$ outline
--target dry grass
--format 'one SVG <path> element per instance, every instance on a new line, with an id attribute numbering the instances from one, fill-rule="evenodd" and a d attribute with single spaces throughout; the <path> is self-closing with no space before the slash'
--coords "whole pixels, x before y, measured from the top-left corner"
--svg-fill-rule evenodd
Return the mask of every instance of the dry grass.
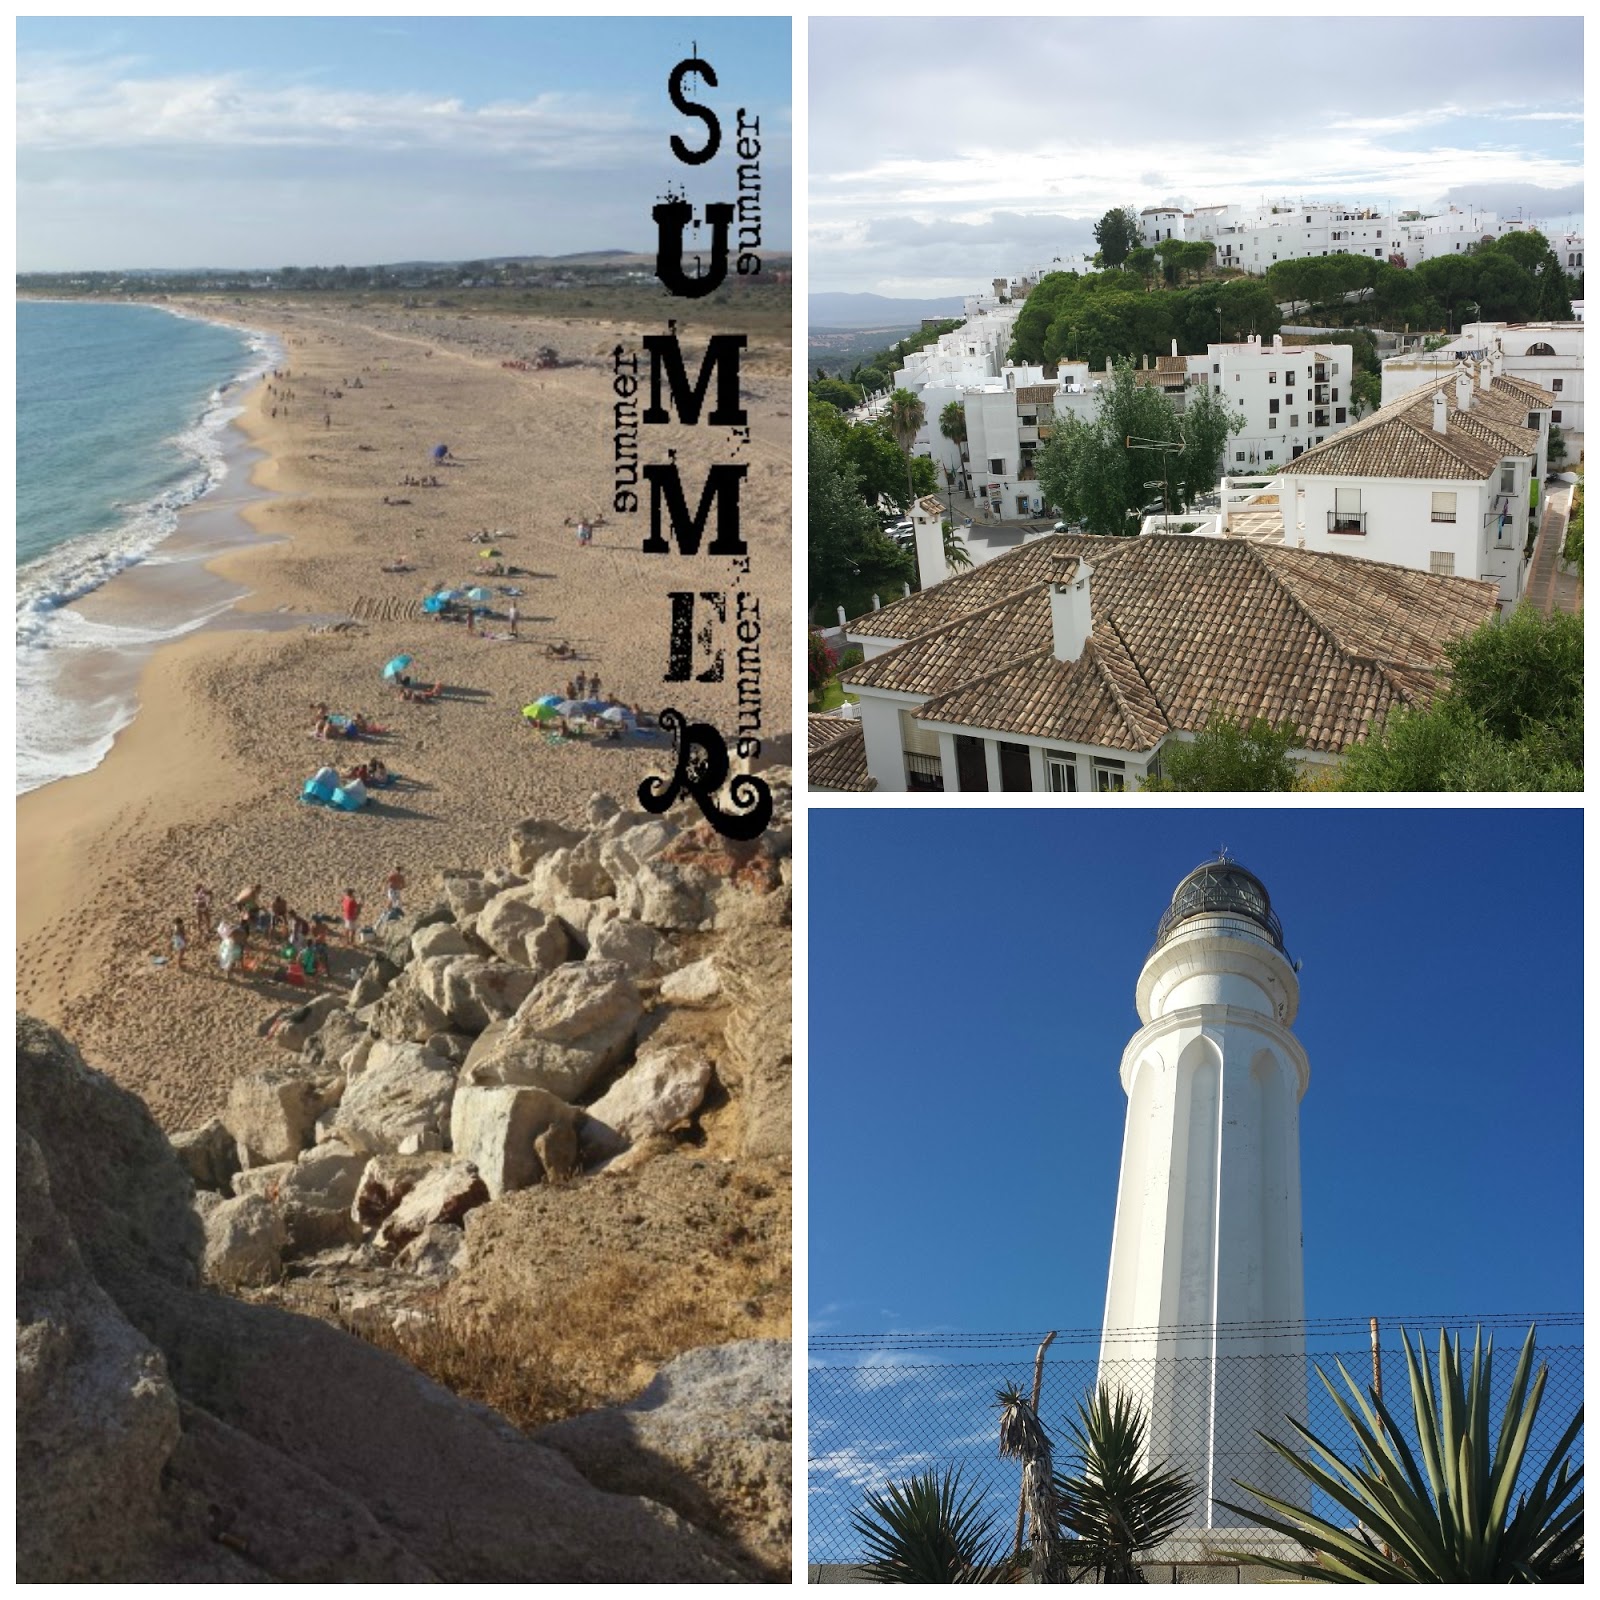
<path id="1" fill-rule="evenodd" d="M 563 1299 L 537 1307 L 508 1298 L 479 1311 L 439 1302 L 400 1324 L 347 1324 L 353 1332 L 397 1354 L 452 1392 L 491 1407 L 518 1427 L 529 1430 L 635 1396 L 661 1364 L 688 1350 L 741 1338 L 790 1336 L 788 1268 L 778 1281 L 771 1262 L 742 1257 L 734 1240 L 730 1257 L 699 1263 L 691 1273 L 641 1270 L 636 1263 L 618 1262 L 599 1270 Z"/>

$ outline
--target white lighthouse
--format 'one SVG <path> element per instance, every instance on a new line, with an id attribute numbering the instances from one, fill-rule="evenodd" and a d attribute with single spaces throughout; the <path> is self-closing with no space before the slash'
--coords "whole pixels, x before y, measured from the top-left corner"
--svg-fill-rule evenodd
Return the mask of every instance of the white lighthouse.
<path id="1" fill-rule="evenodd" d="M 1123 1051 L 1121 1077 L 1128 1105 L 1101 1351 L 1101 1380 L 1138 1398 L 1150 1420 L 1150 1460 L 1187 1470 L 1199 1489 L 1192 1526 L 1234 1527 L 1244 1520 L 1213 1504 L 1213 1496 L 1251 1505 L 1235 1478 L 1303 1505 L 1306 1488 L 1256 1436 L 1256 1429 L 1296 1443 L 1283 1418 L 1307 1420 L 1298 1107 L 1309 1081 L 1309 1061 L 1290 1029 L 1298 1009 L 1299 983 L 1264 884 L 1223 855 L 1197 868 L 1178 885 L 1138 979 L 1136 1002 L 1142 1026 Z"/>

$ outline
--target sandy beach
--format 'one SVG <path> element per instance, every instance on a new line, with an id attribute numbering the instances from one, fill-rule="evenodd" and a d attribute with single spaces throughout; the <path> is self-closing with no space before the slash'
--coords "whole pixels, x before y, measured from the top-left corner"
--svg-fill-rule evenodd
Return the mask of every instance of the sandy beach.
<path id="1" fill-rule="evenodd" d="M 260 537 L 206 564 L 211 575 L 248 591 L 231 615 L 153 654 L 140 682 L 140 713 L 97 769 L 18 800 L 18 1007 L 62 1027 L 93 1062 L 142 1095 L 169 1130 L 194 1125 L 221 1108 L 231 1079 L 282 1054 L 256 1035 L 261 1019 L 295 992 L 258 976 L 230 985 L 218 975 L 212 930 L 193 927 L 194 886 L 208 884 L 219 909 L 254 882 L 306 913 L 333 913 L 347 884 L 374 913 L 395 865 L 409 877 L 408 904 L 427 904 L 441 869 L 499 859 L 512 822 L 530 814 L 572 821 L 596 790 L 623 796 L 669 763 L 666 743 L 547 743 L 519 708 L 582 671 L 650 713 L 670 704 L 732 730 L 735 685 L 664 685 L 668 590 L 739 586 L 761 597 L 765 735 L 790 726 L 790 382 L 787 343 L 753 341 L 741 370 L 751 430 L 743 508 L 752 572 L 734 583 L 730 561 L 641 553 L 648 516 L 612 517 L 583 549 L 562 520 L 605 510 L 611 485 L 610 350 L 620 341 L 635 349 L 644 329 L 461 313 L 252 302 L 237 318 L 281 341 L 290 377 L 257 386 L 238 425 L 262 454 L 250 478 L 267 496 L 239 495 L 236 509 Z M 521 588 L 519 638 L 493 619 L 477 634 L 420 616 L 420 599 L 436 585 L 477 582 Z M 400 780 L 356 816 L 301 805 L 300 785 L 326 759 L 346 768 L 377 753 Z M 323 743 L 311 737 L 313 702 L 371 718 L 390 731 L 375 741 Z M 722 429 L 667 429 L 690 492 L 726 445 Z M 382 665 L 400 651 L 415 656 L 414 676 L 446 687 L 433 703 L 404 703 L 382 680 Z M 79 603 L 85 614 L 114 618 L 151 574 L 135 567 Z M 173 916 L 184 916 L 191 940 L 184 971 L 160 964 Z M 575 364 L 538 372 L 503 367 L 544 345 Z M 478 577 L 478 550 L 490 541 L 522 576 Z M 337 950 L 333 982 L 346 984 L 365 957 Z M 569 640 L 577 659 L 546 660 L 545 645 Z M 439 487 L 408 487 L 404 479 L 432 476 Z M 434 444 L 448 444 L 450 461 L 432 463 Z M 224 514 L 204 499 L 190 516 Z M 398 557 L 415 570 L 383 572 Z"/>

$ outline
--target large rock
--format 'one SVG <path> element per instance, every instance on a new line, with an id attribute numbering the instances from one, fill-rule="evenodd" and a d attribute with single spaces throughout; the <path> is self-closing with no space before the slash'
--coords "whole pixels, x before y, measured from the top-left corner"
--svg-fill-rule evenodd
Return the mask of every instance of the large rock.
<path id="1" fill-rule="evenodd" d="M 565 928 L 559 918 L 535 904 L 532 890 L 524 885 L 504 890 L 487 902 L 480 911 L 475 927 L 476 935 L 504 961 L 520 964 L 541 972 L 553 969 L 569 959 L 570 942 Z"/>
<path id="2" fill-rule="evenodd" d="M 361 1010 L 378 1000 L 403 969 L 383 954 L 374 954 L 352 987 L 346 1001 L 346 1007 L 353 1013 Z"/>
<path id="3" fill-rule="evenodd" d="M 387 1040 L 420 1043 L 449 1026 L 449 1020 L 443 1011 L 418 989 L 411 972 L 407 971 L 392 983 L 375 1002 L 356 1013 L 359 1020 L 373 1032 Z"/>
<path id="4" fill-rule="evenodd" d="M 212 1208 L 204 1220 L 206 1241 L 202 1267 L 208 1280 L 228 1289 L 272 1283 L 281 1275 L 283 1247 L 288 1239 L 284 1221 L 272 1205 L 258 1195 L 246 1195 Z"/>
<path id="5" fill-rule="evenodd" d="M 705 957 L 681 968 L 666 977 L 661 986 L 661 998 L 677 1005 L 705 1005 L 717 1001 L 722 991 L 721 977 L 714 957 Z"/>
<path id="6" fill-rule="evenodd" d="M 484 1032 L 468 1058 L 462 1074 L 473 1084 L 516 1084 L 544 1088 L 568 1101 L 581 1097 L 605 1070 L 623 1059 L 631 1048 L 636 1025 L 643 1014 L 643 1004 L 631 976 L 620 964 L 601 961 L 570 963 L 546 975 L 503 1028 Z"/>
<path id="7" fill-rule="evenodd" d="M 260 1197 L 272 1203 L 276 1202 L 280 1186 L 289 1173 L 293 1171 L 295 1163 L 290 1160 L 247 1169 L 236 1173 L 232 1182 L 233 1198 L 239 1198 L 249 1195 Z"/>
<path id="8" fill-rule="evenodd" d="M 468 1032 L 478 1034 L 491 1023 L 511 1017 L 529 995 L 539 978 L 529 967 L 490 961 L 476 955 L 431 958 L 417 963 L 412 970 L 417 987 L 453 1023 Z"/>
<path id="9" fill-rule="evenodd" d="M 301 1054 L 302 1062 L 309 1066 L 327 1068 L 331 1074 L 335 1072 L 341 1060 L 362 1041 L 371 1037 L 366 1027 L 348 1008 L 341 1006 L 328 1013 L 317 1030 L 306 1041 Z"/>
<path id="10" fill-rule="evenodd" d="M 222 1121 L 236 1141 L 241 1166 L 252 1167 L 293 1159 L 310 1141 L 317 1118 L 326 1105 L 315 1079 L 305 1074 L 280 1069 L 247 1074 L 234 1079 Z"/>
<path id="11" fill-rule="evenodd" d="M 364 1071 L 347 1089 L 333 1119 L 332 1132 L 354 1151 L 370 1155 L 386 1152 L 410 1153 L 444 1148 L 456 1075 L 451 1063 L 415 1044 L 381 1041 L 370 1051 Z"/>
<path id="12" fill-rule="evenodd" d="M 542 1429 L 534 1437 L 566 1454 L 590 1480 L 613 1491 L 648 1495 L 729 1536 L 759 1575 L 780 1582 L 790 1575 L 792 1460 L 791 1345 L 783 1340 L 747 1340 L 688 1352 L 668 1363 L 639 1397 L 623 1407 L 600 1409 Z"/>
<path id="13" fill-rule="evenodd" d="M 434 1223 L 459 1226 L 466 1213 L 490 1199 L 488 1188 L 475 1166 L 464 1160 L 438 1167 L 421 1178 L 379 1228 L 374 1241 L 378 1249 L 398 1252 Z"/>
<path id="14" fill-rule="evenodd" d="M 473 948 L 454 924 L 441 922 L 419 930 L 412 936 L 411 947 L 413 958 L 418 961 L 425 961 L 431 957 L 466 955 L 473 953 Z"/>
<path id="15" fill-rule="evenodd" d="M 535 819 L 526 819 L 515 826 L 511 835 L 509 857 L 511 867 L 518 874 L 529 874 L 544 856 L 556 850 L 566 849 L 578 843 L 583 837 L 583 833 L 550 821 Z"/>
<path id="16" fill-rule="evenodd" d="M 535 1087 L 463 1085 L 456 1093 L 451 1112 L 451 1145 L 455 1156 L 475 1166 L 491 1198 L 529 1186 L 543 1177 L 543 1168 L 534 1141 L 552 1125 L 574 1123 L 577 1113 L 554 1095 Z"/>
<path id="17" fill-rule="evenodd" d="M 540 858 L 529 876 L 529 891 L 536 904 L 552 907 L 558 899 L 567 897 L 592 901 L 612 896 L 614 892 L 613 880 L 602 864 L 600 841 L 586 836 L 571 848 L 554 850 Z"/>
<path id="18" fill-rule="evenodd" d="M 306 1150 L 278 1183 L 276 1202 L 287 1232 L 286 1255 L 305 1255 L 356 1241 L 362 1231 L 351 1215 L 357 1188 L 369 1158 L 335 1139 Z"/>
<path id="19" fill-rule="evenodd" d="M 671 961 L 671 947 L 657 929 L 617 916 L 602 923 L 589 941 L 588 960 L 617 962 L 636 978 L 656 977 Z"/>
<path id="20" fill-rule="evenodd" d="M 657 856 L 675 836 L 677 828 L 664 818 L 653 818 L 621 830 L 602 840 L 599 851 L 601 863 L 616 884 L 620 885 L 637 874 L 643 865 Z"/>
<path id="21" fill-rule="evenodd" d="M 715 902 L 708 881 L 691 869 L 671 862 L 651 860 L 642 863 L 632 875 L 618 880 L 617 898 L 621 916 L 662 930 L 691 931 L 711 927 L 715 914 Z"/>
<path id="22" fill-rule="evenodd" d="M 373 1156 L 364 1168 L 358 1181 L 351 1209 L 352 1218 L 366 1228 L 375 1227 L 396 1208 L 410 1191 L 436 1167 L 448 1164 L 453 1158 L 440 1150 L 404 1156 L 392 1153 Z"/>
<path id="23" fill-rule="evenodd" d="M 441 887 L 453 919 L 458 925 L 465 919 L 475 917 L 495 892 L 480 873 L 450 872 L 441 875 Z"/>
<path id="24" fill-rule="evenodd" d="M 430 1224 L 400 1250 L 394 1260 L 395 1267 L 436 1283 L 446 1280 L 464 1264 L 467 1253 L 465 1235 L 460 1227 L 443 1224 Z"/>
<path id="25" fill-rule="evenodd" d="M 691 1046 L 678 1046 L 644 1055 L 599 1100 L 586 1108 L 581 1137 L 585 1145 L 598 1151 L 614 1151 L 654 1133 L 665 1132 L 694 1113 L 703 1101 L 712 1076 L 712 1062 Z"/>
<path id="26" fill-rule="evenodd" d="M 321 995 L 292 1011 L 275 1026 L 271 1035 L 273 1042 L 281 1048 L 293 1052 L 299 1052 L 332 1012 L 341 1009 L 341 998 L 336 995 Z"/>
<path id="27" fill-rule="evenodd" d="M 18 1450 L 16 1579 L 24 1583 L 700 1583 L 737 1581 L 740 1574 L 714 1543 L 658 1504 L 596 1490 L 559 1453 L 535 1444 L 482 1406 L 459 1400 L 403 1362 L 324 1323 L 198 1289 L 204 1238 L 189 1178 L 143 1105 L 85 1065 L 57 1033 L 20 1018 L 17 1055 L 18 1159 Z"/>
<path id="28" fill-rule="evenodd" d="M 219 1118 L 212 1118 L 200 1128 L 174 1134 L 171 1140 L 173 1149 L 198 1189 L 227 1193 L 232 1177 L 240 1169 L 236 1140 Z"/>

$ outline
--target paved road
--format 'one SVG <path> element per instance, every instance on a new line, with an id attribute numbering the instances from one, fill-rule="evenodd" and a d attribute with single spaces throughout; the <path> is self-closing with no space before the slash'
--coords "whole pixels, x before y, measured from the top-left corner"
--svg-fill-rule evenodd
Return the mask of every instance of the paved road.
<path id="1" fill-rule="evenodd" d="M 1563 483 L 1548 494 L 1528 582 L 1522 603 L 1533 606 L 1548 616 L 1558 611 L 1574 613 L 1582 610 L 1582 579 L 1575 569 L 1566 569 L 1560 559 L 1574 487 Z"/>

